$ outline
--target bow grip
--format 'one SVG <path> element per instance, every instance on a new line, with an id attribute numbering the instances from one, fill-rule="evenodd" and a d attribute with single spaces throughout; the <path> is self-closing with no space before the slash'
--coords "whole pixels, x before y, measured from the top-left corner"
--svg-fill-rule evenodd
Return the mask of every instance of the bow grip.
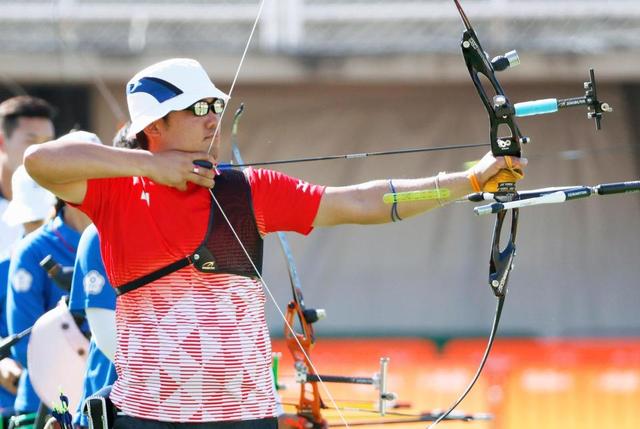
<path id="1" fill-rule="evenodd" d="M 524 177 L 524 173 L 521 169 L 515 168 L 517 169 L 505 169 L 501 170 L 495 175 L 486 182 L 483 187 L 483 192 L 498 193 L 501 189 L 501 184 L 507 184 L 515 186 L 516 182 Z"/>

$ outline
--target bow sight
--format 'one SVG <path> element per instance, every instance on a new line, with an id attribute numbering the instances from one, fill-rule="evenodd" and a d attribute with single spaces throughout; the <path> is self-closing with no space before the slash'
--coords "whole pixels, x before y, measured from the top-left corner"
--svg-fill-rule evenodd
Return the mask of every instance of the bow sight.
<path id="1" fill-rule="evenodd" d="M 557 112 L 559 109 L 564 108 L 580 106 L 587 106 L 588 111 L 587 118 L 595 120 L 597 130 L 601 130 L 601 121 L 604 113 L 613 112 L 613 108 L 608 103 L 599 101 L 597 97 L 597 90 L 594 70 L 590 68 L 590 77 L 589 81 L 584 82 L 585 95 L 583 96 L 561 99 L 555 99 L 555 98 L 524 102 L 515 104 L 513 113 L 518 117 L 530 116 Z"/>

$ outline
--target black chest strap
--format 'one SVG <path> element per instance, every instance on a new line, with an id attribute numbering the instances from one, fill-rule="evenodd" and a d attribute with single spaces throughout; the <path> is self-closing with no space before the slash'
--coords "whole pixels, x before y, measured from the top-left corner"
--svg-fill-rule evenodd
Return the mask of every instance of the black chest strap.
<path id="1" fill-rule="evenodd" d="M 192 264 L 195 268 L 204 273 L 231 274 L 253 278 L 257 277 L 256 270 L 261 274 L 262 270 L 263 248 L 263 241 L 258 230 L 253 209 L 250 186 L 243 172 L 234 170 L 223 170 L 222 174 L 216 177 L 213 191 L 215 198 L 224 209 L 224 215 L 212 197 L 208 228 L 204 240 L 192 254 L 154 271 L 122 285 L 115 287 L 116 294 L 119 296 L 159 279 Z M 230 229 L 227 219 L 234 226 Z M 238 242 L 239 238 L 243 245 Z"/>

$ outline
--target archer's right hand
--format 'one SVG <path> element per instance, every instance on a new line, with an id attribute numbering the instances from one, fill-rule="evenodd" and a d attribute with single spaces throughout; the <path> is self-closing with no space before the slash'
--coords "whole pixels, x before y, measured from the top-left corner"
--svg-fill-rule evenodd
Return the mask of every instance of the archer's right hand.
<path id="1" fill-rule="evenodd" d="M 172 150 L 160 152 L 150 153 L 150 161 L 145 175 L 157 183 L 176 188 L 181 191 L 186 190 L 188 182 L 208 188 L 213 188 L 216 169 L 210 169 L 194 164 L 194 161 L 200 160 L 201 161 L 205 160 L 211 162 L 215 167 L 216 161 L 214 157 L 205 152 L 187 152 Z"/>

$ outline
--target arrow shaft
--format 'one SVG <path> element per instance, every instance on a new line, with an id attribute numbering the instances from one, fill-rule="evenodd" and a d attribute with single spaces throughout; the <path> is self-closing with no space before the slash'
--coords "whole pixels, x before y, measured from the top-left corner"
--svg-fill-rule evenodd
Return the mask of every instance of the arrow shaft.
<path id="1" fill-rule="evenodd" d="M 384 151 L 346 154 L 311 157 L 298 158 L 259 162 L 252 162 L 240 164 L 222 163 L 217 166 L 221 169 L 241 167 L 242 168 L 252 166 L 264 166 L 288 164 L 343 159 L 347 160 L 381 156 L 409 154 L 415 153 L 465 149 L 490 146 L 488 143 L 482 143 L 480 144 L 469 144 L 453 146 L 442 146 L 422 148 L 415 148 Z"/>

